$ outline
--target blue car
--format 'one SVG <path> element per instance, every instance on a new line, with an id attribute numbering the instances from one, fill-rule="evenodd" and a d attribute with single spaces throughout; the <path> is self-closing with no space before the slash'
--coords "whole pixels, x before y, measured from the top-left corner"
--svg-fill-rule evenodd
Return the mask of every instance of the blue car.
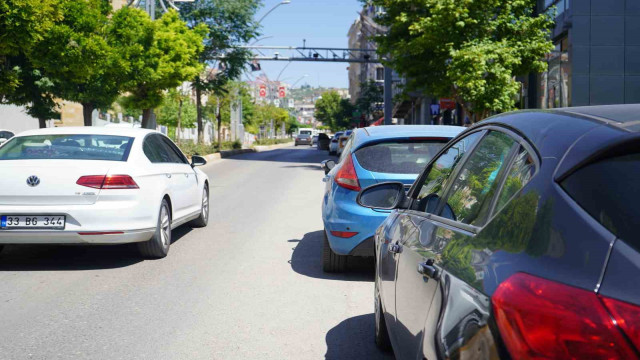
<path id="1" fill-rule="evenodd" d="M 322 206 L 322 214 L 324 225 L 323 270 L 327 272 L 339 272 L 345 270 L 348 256 L 374 256 L 373 238 L 375 231 L 388 215 L 388 211 L 375 210 L 359 206 L 355 201 L 360 190 L 377 183 L 389 181 L 398 181 L 404 183 L 408 189 L 422 170 L 447 142 L 466 128 L 455 126 L 421 125 L 399 125 L 362 128 L 353 131 L 348 140 L 337 164 L 332 160 L 327 160 L 322 163 L 326 175 L 324 179 L 326 186 Z"/>

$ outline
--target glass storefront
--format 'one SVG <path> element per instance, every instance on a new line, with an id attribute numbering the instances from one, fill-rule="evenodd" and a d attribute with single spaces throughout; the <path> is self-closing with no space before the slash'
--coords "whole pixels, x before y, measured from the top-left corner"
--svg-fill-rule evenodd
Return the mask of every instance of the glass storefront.
<path id="1" fill-rule="evenodd" d="M 538 76 L 539 91 L 538 94 L 538 107 L 544 109 L 563 107 L 567 107 L 571 106 L 571 65 L 567 48 L 568 44 L 567 38 L 564 38 L 557 42 L 555 51 L 547 55 L 548 70 Z"/>

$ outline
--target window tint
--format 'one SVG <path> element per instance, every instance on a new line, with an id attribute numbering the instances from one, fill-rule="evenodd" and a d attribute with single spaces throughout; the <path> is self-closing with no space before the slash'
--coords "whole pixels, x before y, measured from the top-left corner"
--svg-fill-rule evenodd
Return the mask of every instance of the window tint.
<path id="1" fill-rule="evenodd" d="M 173 162 L 170 150 L 164 143 L 161 137 L 157 135 L 149 135 L 145 140 L 143 147 L 145 154 L 149 159 L 153 163 L 169 163 Z"/>
<path id="2" fill-rule="evenodd" d="M 174 163 L 188 164 L 188 162 L 180 150 L 172 141 L 167 138 L 163 136 L 160 136 L 165 146 L 169 148 L 166 150 L 170 153 L 170 157 Z"/>
<path id="3" fill-rule="evenodd" d="M 3 145 L 0 149 L 0 160 L 50 159 L 89 160 L 120 161 L 126 161 L 128 157 L 133 138 L 121 136 L 82 134 L 78 134 L 58 135 L 43 135 L 14 137 Z"/>
<path id="4" fill-rule="evenodd" d="M 562 186 L 573 199 L 600 223 L 614 234 L 635 248 L 640 250 L 640 237 L 637 230 L 640 223 L 640 213 L 637 208 L 640 200 L 640 153 L 609 158 L 584 167 L 578 170 L 562 182 Z"/>
<path id="5" fill-rule="evenodd" d="M 520 146 L 518 153 L 508 174 L 503 187 L 498 197 L 494 213 L 499 212 L 515 194 L 527 184 L 533 176 L 535 172 L 535 164 L 533 158 L 524 147 Z"/>
<path id="6" fill-rule="evenodd" d="M 446 203 L 440 215 L 447 218 L 467 224 L 482 226 L 487 219 L 490 209 L 491 201 L 498 187 L 501 172 L 509 160 L 509 154 L 516 143 L 514 139 L 501 132 L 492 131 L 483 138 L 469 158 L 455 180 L 447 198 Z"/>
<path id="7" fill-rule="evenodd" d="M 404 174 L 419 174 L 433 157 L 440 151 L 447 141 L 442 140 L 434 141 L 400 141 L 379 143 L 358 149 L 355 153 L 358 163 L 365 169 L 374 172 Z"/>
<path id="8" fill-rule="evenodd" d="M 434 162 L 430 169 L 428 174 L 421 187 L 418 197 L 419 201 L 417 210 L 432 213 L 435 211 L 439 200 L 442 196 L 447 184 L 447 180 L 466 153 L 481 136 L 483 132 L 477 132 L 471 134 L 460 140 L 453 145 Z"/>

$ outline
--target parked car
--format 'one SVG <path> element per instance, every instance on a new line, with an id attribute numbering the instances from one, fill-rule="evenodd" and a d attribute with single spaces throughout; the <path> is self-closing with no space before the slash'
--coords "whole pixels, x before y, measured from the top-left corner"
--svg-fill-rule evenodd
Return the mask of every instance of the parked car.
<path id="1" fill-rule="evenodd" d="M 328 272 L 344 271 L 348 256 L 373 256 L 373 236 L 376 229 L 389 214 L 389 211 L 375 211 L 356 204 L 356 197 L 360 189 L 377 183 L 393 180 L 403 182 L 408 187 L 429 161 L 449 140 L 465 129 L 461 127 L 445 126 L 393 126 L 373 127 L 355 130 L 351 136 L 337 165 L 331 160 L 324 161 L 322 165 L 327 175 L 324 180 L 326 184 L 322 207 L 322 215 L 324 226 L 323 269 Z"/>
<path id="2" fill-rule="evenodd" d="M 8 175 L 0 177 L 0 247 L 4 244 L 102 244 L 137 243 L 142 256 L 160 258 L 167 255 L 171 242 L 171 230 L 186 223 L 196 227 L 207 226 L 209 213 L 209 181 L 207 175 L 195 166 L 207 164 L 204 158 L 194 155 L 191 164 L 171 139 L 155 131 L 136 129 L 82 127 L 78 128 L 62 127 L 36 130 L 24 132 L 6 142 L 0 149 L 0 173 Z"/>
<path id="3" fill-rule="evenodd" d="M 340 157 L 345 147 L 347 142 L 353 131 L 354 130 L 347 130 L 338 140 L 338 144 L 336 154 Z"/>
<path id="4" fill-rule="evenodd" d="M 14 136 L 15 136 L 14 132 L 7 130 L 0 129 L 0 145 L 1 145 Z"/>
<path id="5" fill-rule="evenodd" d="M 295 146 L 302 145 L 308 145 L 312 146 L 312 136 L 309 134 L 300 134 L 296 136 L 295 141 Z"/>
<path id="6" fill-rule="evenodd" d="M 313 135 L 312 138 L 312 146 L 317 144 L 318 139 L 318 135 Z"/>
<path id="7" fill-rule="evenodd" d="M 317 145 L 318 150 L 329 150 L 330 142 L 331 140 L 328 135 L 324 133 L 320 133 L 318 136 L 318 140 Z"/>
<path id="8" fill-rule="evenodd" d="M 337 153 L 338 148 L 338 144 L 340 137 L 345 133 L 343 132 L 336 132 L 332 138 L 330 144 L 329 151 L 329 155 L 336 155 Z"/>
<path id="9" fill-rule="evenodd" d="M 375 335 L 377 344 L 384 348 L 392 347 L 398 359 L 443 359 L 447 358 L 504 359 L 637 359 L 640 348 L 640 286 L 636 283 L 640 270 L 640 239 L 638 235 L 640 190 L 640 105 L 620 105 L 508 113 L 485 120 L 452 140 L 429 164 L 406 195 L 404 181 L 373 185 L 359 193 L 358 204 L 381 211 L 393 211 L 375 233 L 376 270 L 375 285 Z"/>

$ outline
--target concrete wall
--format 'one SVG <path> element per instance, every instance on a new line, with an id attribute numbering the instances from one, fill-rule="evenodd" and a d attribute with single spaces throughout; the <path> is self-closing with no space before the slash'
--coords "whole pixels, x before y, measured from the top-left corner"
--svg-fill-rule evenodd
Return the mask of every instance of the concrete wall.
<path id="1" fill-rule="evenodd" d="M 39 128 L 39 124 L 38 120 L 26 114 L 24 107 L 21 107 L 13 105 L 0 105 L 0 129 L 6 129 L 16 133 L 28 130 L 37 129 Z"/>

